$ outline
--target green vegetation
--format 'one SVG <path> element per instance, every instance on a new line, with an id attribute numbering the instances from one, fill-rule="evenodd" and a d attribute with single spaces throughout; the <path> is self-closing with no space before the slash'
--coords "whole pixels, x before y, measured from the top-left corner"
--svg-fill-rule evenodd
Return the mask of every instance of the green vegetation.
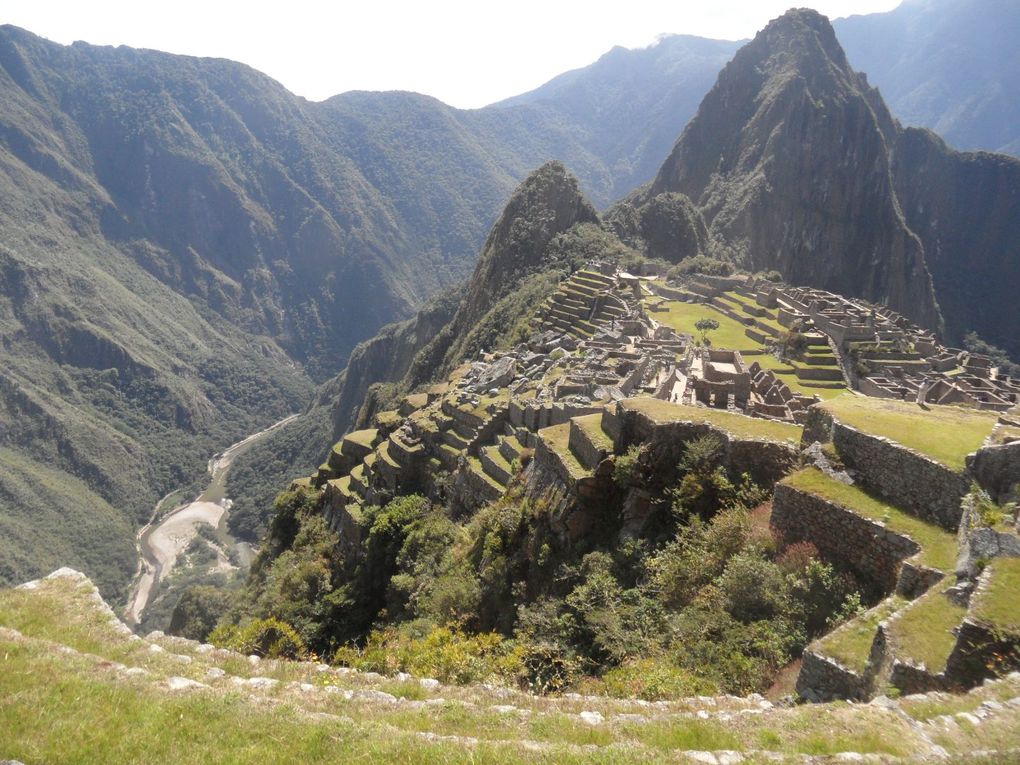
<path id="1" fill-rule="evenodd" d="M 886 399 L 878 399 L 861 396 L 841 396 L 823 404 L 824 408 L 840 421 L 869 434 L 886 437 L 959 471 L 964 468 L 966 455 L 981 447 L 984 441 L 990 434 L 997 420 L 996 413 L 956 407 L 931 405 L 922 410 L 916 404 Z"/>
<path id="2" fill-rule="evenodd" d="M 823 655 L 831 658 L 859 674 L 863 674 L 866 668 L 874 638 L 879 624 L 901 608 L 907 602 L 898 596 L 891 596 L 877 606 L 849 621 L 821 639 L 818 643 L 818 651 Z"/>
<path id="3" fill-rule="evenodd" d="M 704 345 L 710 345 L 708 334 L 719 329 L 720 327 L 719 321 L 713 318 L 706 317 L 698 320 L 695 324 L 695 329 L 700 333 L 703 346 Z"/>
<path id="4" fill-rule="evenodd" d="M 717 697 L 709 707 L 688 696 L 711 687 L 661 658 L 636 657 L 579 688 L 598 694 L 611 689 L 636 698 L 685 699 L 648 712 L 611 697 L 576 699 L 563 696 L 537 696 L 483 686 L 426 688 L 413 679 L 390 679 L 324 669 L 316 663 L 263 661 L 253 666 L 243 655 L 206 654 L 195 647 L 160 639 L 161 652 L 116 630 L 91 598 L 91 588 L 60 578 L 31 591 L 0 591 L 0 621 L 22 633 L 0 632 L 0 651 L 5 669 L 0 682 L 0 749 L 25 761 L 235 762 L 239 757 L 327 762 L 338 757 L 370 762 L 676 762 L 684 750 L 736 750 L 753 760 L 755 750 L 789 755 L 830 755 L 846 751 L 902 756 L 924 752 L 924 730 L 915 729 L 897 710 L 868 705 L 822 704 L 741 714 L 758 706 L 746 700 Z M 490 671 L 520 646 L 484 632 L 472 638 L 459 629 L 437 629 L 415 648 L 405 641 L 422 670 L 475 666 L 477 675 L 499 680 Z M 984 699 L 1006 701 L 1018 694 L 1015 680 L 947 698 L 944 709 L 974 710 Z M 987 746 L 1007 748 L 1018 721 L 1008 711 L 985 721 Z M 933 714 L 939 697 L 902 702 L 910 715 Z M 204 687 L 169 690 L 172 677 L 202 683 Z M 378 653 L 376 669 L 390 674 L 400 666 Z M 592 726 L 578 717 L 581 711 L 599 712 L 604 722 Z M 945 742 L 951 755 L 973 747 L 969 740 Z M 376 697 L 379 691 L 404 699 L 402 704 Z M 361 655 L 367 658 L 381 644 L 372 642 Z M 693 713 L 704 708 L 711 717 L 702 720 Z M 228 673 L 217 679 L 209 668 Z"/>
<path id="5" fill-rule="evenodd" d="M 966 608 L 955 604 L 944 594 L 945 586 L 936 586 L 899 613 L 896 619 L 891 622 L 890 637 L 897 656 L 923 663 L 930 673 L 936 674 L 942 671 L 957 639 L 951 630 L 958 627 L 966 614 Z"/>
<path id="6" fill-rule="evenodd" d="M 742 415 L 709 408 L 685 406 L 647 397 L 627 399 L 620 404 L 625 408 L 639 411 L 659 422 L 703 422 L 714 426 L 737 438 L 758 439 L 767 439 L 777 441 L 799 441 L 802 429 L 796 425 Z"/>
<path id="7" fill-rule="evenodd" d="M 998 557 L 989 562 L 986 571 L 989 578 L 987 589 L 976 596 L 973 612 L 975 617 L 1004 632 L 1020 635 L 1020 611 L 1017 606 L 1016 595 L 1020 590 L 1020 559 L 1002 557 Z"/>
<path id="8" fill-rule="evenodd" d="M 746 335 L 744 325 L 704 303 L 689 303 L 673 301 L 662 301 L 659 305 L 667 310 L 652 311 L 652 316 L 658 321 L 680 333 L 696 336 L 700 333 L 696 325 L 699 320 L 711 319 L 719 322 L 719 329 L 714 332 L 713 342 L 716 347 L 735 350 L 758 349 L 762 346 Z"/>
<path id="9" fill-rule="evenodd" d="M 682 259 L 677 265 L 670 269 L 667 275 L 671 278 L 696 274 L 700 274 L 716 276 L 731 276 L 734 272 L 734 266 L 727 261 L 702 255 Z"/>
<path id="10" fill-rule="evenodd" d="M 883 523 L 892 531 L 909 536 L 922 548 L 916 560 L 921 563 L 948 573 L 954 570 L 957 552 L 956 536 L 935 525 L 928 523 L 885 502 L 870 495 L 858 487 L 845 484 L 830 478 L 816 468 L 811 467 L 796 473 L 783 480 L 784 484 L 835 503 L 873 521 Z"/>

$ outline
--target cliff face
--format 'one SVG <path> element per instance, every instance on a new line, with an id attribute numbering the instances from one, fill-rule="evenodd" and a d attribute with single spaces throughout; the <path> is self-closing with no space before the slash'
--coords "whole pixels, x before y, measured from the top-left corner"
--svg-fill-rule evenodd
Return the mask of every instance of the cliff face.
<path id="1" fill-rule="evenodd" d="M 925 326 L 936 327 L 939 313 L 921 242 L 907 224 L 899 207 L 892 176 L 890 142 L 895 140 L 896 127 L 878 95 L 848 64 L 827 19 L 812 11 L 798 9 L 774 21 L 741 50 L 725 68 L 653 182 L 649 196 L 672 190 L 688 195 L 700 206 L 709 223 L 710 244 L 753 270 L 779 269 L 790 282 L 801 283 L 884 302 Z"/>
<path id="2" fill-rule="evenodd" d="M 984 153 L 958 153 L 947 148 L 940 138 L 925 130 L 909 128 L 898 133 L 893 154 L 896 190 L 909 225 L 920 237 L 946 323 L 947 336 L 954 341 L 971 331 L 977 331 L 985 340 L 1010 352 L 1014 358 L 1020 355 L 1020 311 L 1016 310 L 1016 296 L 1020 294 L 1020 160 L 1003 155 Z"/>

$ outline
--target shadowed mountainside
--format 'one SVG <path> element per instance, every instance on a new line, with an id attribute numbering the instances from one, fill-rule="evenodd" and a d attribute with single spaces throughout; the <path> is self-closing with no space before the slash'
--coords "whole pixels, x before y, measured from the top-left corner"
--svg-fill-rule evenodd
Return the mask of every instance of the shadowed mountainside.
<path id="1" fill-rule="evenodd" d="M 892 112 L 907 125 L 931 128 L 955 148 L 969 151 L 981 149 L 1020 155 L 1020 48 L 1016 45 L 1020 30 L 1020 6 L 1012 0 L 908 0 L 891 12 L 848 17 L 832 23 L 853 67 L 867 73 L 872 84 L 878 87 Z"/>

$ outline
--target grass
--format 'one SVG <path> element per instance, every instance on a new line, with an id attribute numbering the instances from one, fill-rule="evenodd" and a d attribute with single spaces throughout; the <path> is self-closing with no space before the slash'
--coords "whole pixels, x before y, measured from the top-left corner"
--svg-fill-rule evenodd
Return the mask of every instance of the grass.
<path id="1" fill-rule="evenodd" d="M 587 435 L 589 439 L 596 447 L 612 454 L 614 446 L 612 441 L 602 428 L 601 423 L 603 414 L 599 411 L 598 413 L 572 418 L 575 425 Z"/>
<path id="2" fill-rule="evenodd" d="M 349 433 L 344 436 L 344 440 L 348 440 L 367 449 L 371 448 L 378 434 L 377 429 L 363 429 L 365 430 L 354 431 Z"/>
<path id="3" fill-rule="evenodd" d="M 948 406 L 928 405 L 925 410 L 913 403 L 860 396 L 842 396 L 824 403 L 822 407 L 840 421 L 866 433 L 887 438 L 919 452 L 956 471 L 964 470 L 966 455 L 981 447 L 997 422 L 997 413 Z"/>
<path id="4" fill-rule="evenodd" d="M 990 578 L 986 589 L 977 594 L 972 613 L 977 619 L 1014 634 L 1020 633 L 1020 607 L 1017 600 L 1017 593 L 1020 593 L 1020 559 L 1014 558 L 998 557 L 989 562 L 987 568 Z"/>
<path id="5" fill-rule="evenodd" d="M 796 375 L 796 368 L 784 361 L 769 353 L 745 357 L 744 361 L 749 366 L 756 361 L 765 369 L 769 369 L 776 373 L 780 380 L 787 384 L 794 393 L 806 396 L 817 396 L 824 401 L 832 399 L 845 393 L 847 389 L 845 385 L 836 388 L 820 386 L 806 380 L 802 381 Z"/>
<path id="6" fill-rule="evenodd" d="M 932 589 L 900 613 L 897 619 L 891 621 L 890 634 L 896 656 L 923 663 L 930 673 L 937 674 L 943 670 L 956 640 L 951 631 L 960 624 L 966 613 L 966 609 L 950 601 L 944 594 L 945 587 Z"/>
<path id="7" fill-rule="evenodd" d="M 719 322 L 719 329 L 711 331 L 707 336 L 713 347 L 738 350 L 753 350 L 761 348 L 761 345 L 746 335 L 744 325 L 706 304 L 674 301 L 665 301 L 660 304 L 666 311 L 649 312 L 651 316 L 657 321 L 673 329 L 679 333 L 691 335 L 700 342 L 701 334 L 694 325 L 701 319 L 708 318 Z"/>
<path id="8" fill-rule="evenodd" d="M 872 496 L 856 486 L 847 485 L 830 478 L 812 466 L 783 479 L 783 484 L 835 503 L 857 514 L 877 522 L 883 522 L 889 530 L 911 537 L 922 548 L 917 557 L 918 562 L 945 572 L 952 572 L 957 556 L 957 543 L 954 535 L 933 524 L 928 523 L 885 502 Z"/>
<path id="9" fill-rule="evenodd" d="M 166 651 L 152 652 L 147 641 L 131 640 L 113 628 L 91 598 L 91 589 L 69 580 L 51 580 L 35 591 L 0 591 L 0 624 L 16 626 L 25 638 L 0 633 L 0 753 L 27 762 L 327 762 L 622 763 L 684 762 L 683 751 L 746 751 L 746 761 L 758 763 L 761 749 L 787 756 L 807 755 L 830 756 L 844 751 L 899 756 L 927 752 L 922 734 L 894 709 L 839 703 L 768 709 L 758 714 L 740 714 L 740 710 L 757 709 L 753 701 L 720 696 L 706 703 L 691 698 L 650 709 L 616 698 L 544 697 L 480 686 L 442 686 L 440 698 L 413 680 L 319 670 L 312 664 L 264 661 L 254 667 L 243 657 L 200 653 L 195 646 L 161 639 Z M 214 665 L 240 677 L 268 676 L 282 681 L 269 689 L 240 688 L 230 677 L 210 681 L 205 671 Z M 1020 715 L 1014 712 L 986 723 L 998 748 L 1010 746 Z M 971 710 L 986 695 L 1003 701 L 1017 694 L 1015 685 L 985 686 L 965 696 Z M 386 703 L 326 692 L 333 684 L 340 690 L 376 689 L 396 695 L 403 701 Z M 170 692 L 166 680 L 175 674 L 209 683 L 209 688 Z M 601 712 L 604 721 L 591 726 L 577 716 L 582 710 Z M 146 669 L 146 674 L 128 677 L 117 663 Z M 64 652 L 50 639 L 89 653 Z M 640 715 L 640 720 L 616 716 L 623 712 Z M 310 683 L 301 691 L 290 681 Z M 707 709 L 707 720 L 692 715 Z"/>
<path id="10" fill-rule="evenodd" d="M 798 425 L 748 416 L 711 408 L 686 406 L 648 397 L 624 399 L 621 404 L 624 408 L 640 412 L 661 423 L 690 421 L 710 424 L 738 438 L 799 442 L 802 430 Z"/>
<path id="11" fill-rule="evenodd" d="M 570 422 L 545 428 L 538 431 L 538 435 L 554 453 L 560 456 L 574 480 L 578 480 L 588 475 L 589 471 L 582 466 L 569 448 L 569 440 Z"/>
<path id="12" fill-rule="evenodd" d="M 819 653 L 833 659 L 859 674 L 863 674 L 866 669 L 878 624 L 889 617 L 906 602 L 897 596 L 892 596 L 860 616 L 842 625 L 820 640 L 817 645 Z"/>

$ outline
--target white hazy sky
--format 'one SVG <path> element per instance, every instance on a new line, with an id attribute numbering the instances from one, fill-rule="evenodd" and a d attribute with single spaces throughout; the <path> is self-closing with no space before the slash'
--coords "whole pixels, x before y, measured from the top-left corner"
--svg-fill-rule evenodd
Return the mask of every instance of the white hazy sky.
<path id="1" fill-rule="evenodd" d="M 411 90 L 431 95 L 460 108 L 478 107 L 532 89 L 560 73 L 589 64 L 613 46 L 644 47 L 666 32 L 733 40 L 746 38 L 791 6 L 810 6 L 832 18 L 892 10 L 901 0 L 613 0 L 520 0 L 497 3 L 463 0 L 290 0 L 286 2 L 195 0 L 156 3 L 143 0 L 5 0 L 0 6 L 0 23 L 14 24 L 62 44 L 80 40 L 98 44 L 152 48 L 181 54 L 222 57 L 244 62 L 282 82 L 289 90 L 315 101 L 349 90 Z"/>

